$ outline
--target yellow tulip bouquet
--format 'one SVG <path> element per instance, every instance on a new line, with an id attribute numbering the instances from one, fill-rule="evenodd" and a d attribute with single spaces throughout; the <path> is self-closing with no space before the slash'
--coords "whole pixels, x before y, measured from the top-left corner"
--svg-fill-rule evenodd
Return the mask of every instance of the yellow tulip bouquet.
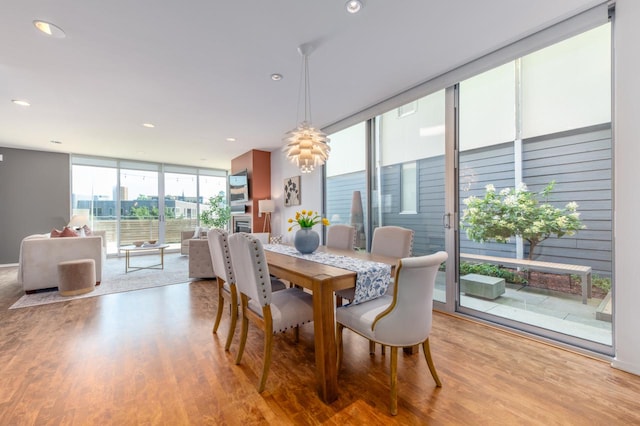
<path id="1" fill-rule="evenodd" d="M 320 216 L 318 212 L 303 210 L 295 213 L 295 218 L 289 218 L 287 222 L 293 225 L 288 228 L 289 233 L 296 225 L 303 229 L 306 228 L 312 228 L 315 224 L 321 223 L 326 226 L 329 226 L 330 224 L 329 220 Z"/>

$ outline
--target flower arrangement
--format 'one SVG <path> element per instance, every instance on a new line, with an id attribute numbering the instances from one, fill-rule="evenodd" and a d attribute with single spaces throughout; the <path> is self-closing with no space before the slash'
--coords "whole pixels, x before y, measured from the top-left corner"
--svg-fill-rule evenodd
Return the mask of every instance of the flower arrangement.
<path id="1" fill-rule="evenodd" d="M 556 182 L 552 180 L 539 194 L 530 192 L 524 183 L 517 188 L 506 188 L 497 193 L 494 185 L 487 185 L 485 196 L 481 198 L 472 196 L 464 200 L 465 208 L 462 219 L 462 225 L 466 232 L 469 239 L 476 242 L 494 241 L 505 243 L 513 236 L 518 236 L 529 243 L 529 259 L 533 259 L 535 248 L 542 242 L 554 234 L 559 238 L 565 235 L 571 236 L 581 229 L 585 228 L 580 219 L 580 215 L 577 211 L 578 205 L 574 202 L 570 202 L 563 208 L 556 207 L 546 202 Z M 538 200 L 539 195 L 544 198 L 544 203 Z"/>
<path id="2" fill-rule="evenodd" d="M 287 222 L 293 225 L 288 228 L 289 233 L 296 225 L 303 229 L 308 228 L 312 228 L 315 224 L 321 223 L 326 226 L 329 226 L 330 224 L 329 220 L 320 216 L 318 212 L 311 211 L 303 210 L 295 213 L 295 218 L 289 218 Z"/>

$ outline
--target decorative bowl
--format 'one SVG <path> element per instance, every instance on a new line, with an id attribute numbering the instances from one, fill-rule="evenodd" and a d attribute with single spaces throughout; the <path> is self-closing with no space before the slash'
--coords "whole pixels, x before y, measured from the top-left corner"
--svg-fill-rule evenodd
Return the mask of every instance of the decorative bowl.
<path id="1" fill-rule="evenodd" d="M 157 240 L 149 240 L 148 243 L 152 245 L 156 244 Z"/>
<path id="2" fill-rule="evenodd" d="M 144 243 L 144 241 L 134 241 L 133 244 L 136 247 L 141 247 Z"/>

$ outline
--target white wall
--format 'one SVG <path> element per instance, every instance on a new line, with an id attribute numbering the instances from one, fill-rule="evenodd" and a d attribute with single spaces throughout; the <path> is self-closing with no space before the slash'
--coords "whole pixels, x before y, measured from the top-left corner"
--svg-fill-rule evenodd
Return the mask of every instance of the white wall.
<path id="1" fill-rule="evenodd" d="M 608 101 L 611 97 L 610 85 L 600 83 L 610 81 L 611 74 L 609 61 L 605 58 L 610 58 L 610 45 L 607 39 L 607 34 L 610 30 L 610 25 L 606 24 L 531 54 L 524 57 L 522 62 L 523 114 L 523 139 L 597 124 L 611 122 L 611 109 Z M 587 84 L 589 89 L 585 90 Z"/>
<path id="2" fill-rule="evenodd" d="M 614 26 L 615 64 L 615 85 L 614 89 L 615 103 L 614 129 L 615 143 L 615 168 L 614 172 L 615 186 L 615 276 L 614 343 L 617 352 L 612 366 L 640 375 L 640 334 L 638 330 L 640 319 L 640 278 L 638 274 L 638 244 L 640 240 L 640 228 L 637 223 L 640 210 L 640 198 L 638 194 L 639 179 L 637 170 L 640 159 L 640 121 L 638 117 L 640 110 L 640 59 L 636 40 L 640 39 L 640 3 L 636 0 L 616 0 L 616 20 Z"/>
<path id="3" fill-rule="evenodd" d="M 640 57 L 637 53 L 637 42 L 640 38 L 640 3 L 636 0 L 616 0 L 616 20 L 614 28 L 615 58 L 614 96 L 615 100 L 614 132 L 615 138 L 615 236 L 615 273 L 614 342 L 616 353 L 612 366 L 640 375 L 640 333 L 638 329 L 640 322 L 640 276 L 637 269 L 638 257 L 637 252 L 640 241 L 640 227 L 638 223 L 640 208 L 640 198 L 637 193 L 640 180 L 637 171 L 640 160 L 640 91 Z M 282 202 L 283 178 L 300 174 L 294 166 L 286 160 L 280 151 L 274 151 L 272 155 L 272 195 L 277 201 L 277 211 L 274 217 L 274 234 L 282 233 L 291 239 L 291 235 L 286 235 L 286 219 L 294 215 L 297 208 L 284 208 Z M 317 171 L 302 178 L 302 208 L 320 209 L 321 204 L 321 173 Z"/>
<path id="4" fill-rule="evenodd" d="M 366 125 L 364 121 L 348 128 L 330 135 L 330 144 L 331 150 L 328 161 L 326 163 L 326 175 L 329 177 L 365 170 L 366 164 L 366 156 L 361 154 L 365 151 Z M 348 158 L 348 162 L 343 160 Z"/>
<path id="5" fill-rule="evenodd" d="M 405 105 L 400 108 L 391 110 L 383 114 L 380 126 L 381 148 L 380 160 L 382 166 L 410 161 L 414 161 L 417 158 L 427 158 L 444 154 L 445 108 L 444 89 Z M 398 116 L 401 108 L 405 111 L 414 111 L 403 116 Z"/>
<path id="6" fill-rule="evenodd" d="M 464 151 L 514 140 L 516 138 L 515 129 L 516 116 L 515 104 L 516 98 L 515 61 L 503 65 L 461 82 L 460 87 L 460 123 L 464 123 L 460 127 L 460 150 Z M 486 103 L 490 99 L 490 106 Z"/>
<path id="7" fill-rule="evenodd" d="M 322 202 L 322 171 L 318 169 L 311 173 L 306 174 L 302 174 L 298 168 L 292 163 L 287 160 L 282 151 L 278 149 L 271 152 L 271 196 L 275 203 L 275 211 L 272 215 L 272 235 L 282 235 L 284 242 L 293 242 L 293 235 L 295 231 L 289 232 L 287 230 L 290 225 L 286 221 L 295 216 L 295 212 L 303 209 L 321 212 Z M 283 195 L 284 191 L 284 179 L 294 176 L 301 176 L 301 182 L 300 186 L 301 196 L 301 202 L 300 206 L 285 207 Z M 320 232 L 320 225 L 316 225 L 315 229 Z"/>

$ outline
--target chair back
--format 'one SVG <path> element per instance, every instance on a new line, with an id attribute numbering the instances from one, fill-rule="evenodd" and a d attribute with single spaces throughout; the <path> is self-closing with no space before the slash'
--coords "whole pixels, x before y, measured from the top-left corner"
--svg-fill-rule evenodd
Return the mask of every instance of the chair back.
<path id="1" fill-rule="evenodd" d="M 233 268 L 237 290 L 262 306 L 270 305 L 272 292 L 271 285 L 271 280 L 262 244 L 260 240 L 254 236 L 246 233 L 234 233 L 228 237 L 231 256 L 233 259 Z"/>
<path id="2" fill-rule="evenodd" d="M 264 244 L 269 244 L 269 238 L 270 234 L 265 232 L 261 232 L 263 233 L 250 233 L 250 234 L 258 239 Z"/>
<path id="3" fill-rule="evenodd" d="M 345 250 L 353 250 L 355 243 L 356 230 L 353 226 L 344 224 L 336 224 L 328 227 L 327 230 L 327 234 L 326 247 L 331 248 Z"/>
<path id="4" fill-rule="evenodd" d="M 207 237 L 214 273 L 218 277 L 224 281 L 229 285 L 235 284 L 234 274 L 228 242 L 228 234 L 225 230 L 219 229 L 212 229 L 207 232 Z"/>
<path id="5" fill-rule="evenodd" d="M 397 346 L 411 346 L 425 341 L 429 336 L 432 324 L 433 295 L 436 277 L 440 264 L 448 259 L 447 252 L 441 251 L 430 255 L 405 258 L 401 259 L 396 266 L 393 299 L 392 304 L 377 316 L 372 325 L 376 339 L 387 344 Z"/>
<path id="6" fill-rule="evenodd" d="M 383 226 L 374 229 L 371 249 L 371 253 L 390 257 L 403 258 L 411 257 L 412 253 L 413 240 L 414 230 L 396 226 Z"/>

